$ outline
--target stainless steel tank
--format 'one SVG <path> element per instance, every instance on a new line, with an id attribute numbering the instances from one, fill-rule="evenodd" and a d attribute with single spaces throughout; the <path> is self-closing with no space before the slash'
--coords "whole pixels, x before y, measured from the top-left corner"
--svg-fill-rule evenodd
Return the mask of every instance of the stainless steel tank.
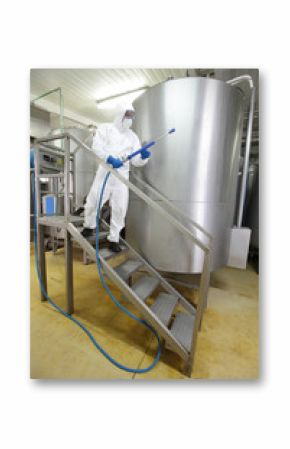
<path id="1" fill-rule="evenodd" d="M 214 79 L 193 77 L 171 80 L 153 87 L 135 101 L 134 105 L 136 112 L 135 131 L 142 142 L 148 141 L 172 127 L 176 128 L 176 133 L 161 141 L 152 150 L 153 156 L 144 168 L 133 168 L 133 174 L 138 175 L 165 196 L 178 208 L 209 231 L 214 236 L 212 270 L 225 265 L 228 257 L 229 235 L 233 222 L 243 122 L 244 96 L 240 89 Z M 159 270 L 178 273 L 198 273 L 202 272 L 203 252 L 191 243 L 157 213 L 131 193 L 126 228 L 128 240 Z M 197 236 L 207 242 L 199 231 Z"/>
<path id="2" fill-rule="evenodd" d="M 77 208 L 83 206 L 86 197 L 91 187 L 97 168 L 97 163 L 95 155 L 92 151 L 92 153 L 84 149 L 80 148 L 75 155 L 74 160 L 75 182 L 75 204 Z M 87 146 L 92 147 L 93 135 L 91 131 L 85 128 L 72 128 L 67 130 L 71 134 L 76 137 L 83 142 L 85 142 Z M 73 151 L 77 145 L 71 139 L 71 151 Z"/>
<path id="3" fill-rule="evenodd" d="M 73 170 L 74 174 L 74 206 L 78 208 L 82 206 L 92 184 L 97 168 L 97 163 L 96 158 L 93 152 L 91 153 L 85 149 L 79 148 L 77 152 L 75 153 Z M 73 127 L 69 128 L 65 128 L 64 132 L 67 132 L 74 136 L 83 142 L 88 146 L 91 147 L 93 138 L 93 133 L 87 128 L 76 128 Z M 70 149 L 73 153 L 78 146 L 71 138 L 70 143 Z M 54 130 L 52 134 L 59 134 L 61 130 Z M 59 140 L 54 143 L 60 147 L 61 143 Z"/>

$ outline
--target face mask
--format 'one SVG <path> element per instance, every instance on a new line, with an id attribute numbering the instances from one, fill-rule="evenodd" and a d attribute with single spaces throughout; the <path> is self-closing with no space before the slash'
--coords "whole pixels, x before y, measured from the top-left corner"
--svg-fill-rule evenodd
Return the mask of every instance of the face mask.
<path id="1" fill-rule="evenodd" d="M 132 119 L 130 119 L 124 118 L 122 122 L 122 126 L 124 130 L 127 130 L 131 128 L 132 124 Z"/>

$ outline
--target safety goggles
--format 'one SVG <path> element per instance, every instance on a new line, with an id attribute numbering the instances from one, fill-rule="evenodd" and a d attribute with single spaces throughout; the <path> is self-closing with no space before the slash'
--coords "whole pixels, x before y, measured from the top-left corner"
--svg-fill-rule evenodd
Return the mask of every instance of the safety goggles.
<path id="1" fill-rule="evenodd" d="M 135 117 L 135 112 L 131 110 L 127 110 L 124 115 L 124 118 L 134 119 Z"/>

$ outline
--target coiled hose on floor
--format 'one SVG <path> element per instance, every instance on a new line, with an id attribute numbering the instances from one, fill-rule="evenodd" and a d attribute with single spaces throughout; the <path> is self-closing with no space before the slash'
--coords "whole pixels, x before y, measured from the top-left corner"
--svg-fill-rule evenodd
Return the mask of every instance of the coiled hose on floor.
<path id="1" fill-rule="evenodd" d="M 110 298 L 119 309 L 130 317 L 144 326 L 154 334 L 158 344 L 157 354 L 153 362 L 146 368 L 130 368 L 120 363 L 111 356 L 96 340 L 90 331 L 77 319 L 58 306 L 49 296 L 42 282 L 39 270 L 39 264 L 37 246 L 37 236 L 36 213 L 36 201 L 34 189 L 35 181 L 33 179 L 33 190 L 34 212 L 34 246 L 35 252 L 36 270 L 41 290 L 48 303 L 64 316 L 79 326 L 92 342 L 93 344 L 107 360 L 118 368 L 127 372 L 140 374 L 145 373 L 153 369 L 160 359 L 161 351 L 161 342 L 158 333 L 146 321 L 139 318 L 131 312 L 117 300 L 106 283 L 102 271 L 101 262 L 99 256 L 99 227 L 101 206 L 104 193 L 107 182 L 111 173 L 108 172 L 104 180 L 101 191 L 96 215 L 96 260 L 99 276 L 103 286 Z"/>

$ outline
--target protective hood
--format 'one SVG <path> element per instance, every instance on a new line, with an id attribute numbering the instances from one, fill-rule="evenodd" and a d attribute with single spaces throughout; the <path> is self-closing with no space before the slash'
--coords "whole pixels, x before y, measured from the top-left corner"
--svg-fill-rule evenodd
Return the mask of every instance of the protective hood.
<path id="1" fill-rule="evenodd" d="M 127 110 L 128 111 L 134 111 L 134 108 L 132 104 L 124 102 L 125 103 L 120 103 L 116 108 L 116 112 L 114 120 L 114 123 L 117 128 L 120 132 L 125 132 L 131 127 L 132 123 L 132 119 L 123 118 Z"/>

